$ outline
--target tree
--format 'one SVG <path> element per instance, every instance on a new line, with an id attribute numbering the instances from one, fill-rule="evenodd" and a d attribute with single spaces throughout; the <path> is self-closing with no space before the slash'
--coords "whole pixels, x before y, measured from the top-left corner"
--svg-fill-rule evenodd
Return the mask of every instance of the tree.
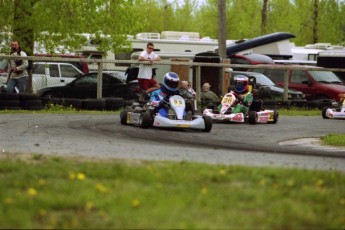
<path id="1" fill-rule="evenodd" d="M 66 50 L 71 51 L 86 43 L 86 38 L 83 33 L 92 34 L 100 43 L 99 49 L 104 51 L 111 50 L 115 52 L 125 49 L 128 45 L 127 38 L 127 34 L 136 31 L 140 28 L 140 14 L 139 9 L 135 8 L 136 2 L 142 2 L 139 0 L 118 0 L 114 1 L 94 0 L 56 0 L 52 1 L 38 0 L 2 0 L 8 4 L 5 9 L 10 13 L 6 13 L 5 23 L 1 29 L 7 28 L 7 32 L 12 32 L 14 38 L 20 40 L 24 47 L 28 50 L 33 50 L 34 41 L 43 44 L 48 52 L 54 52 L 56 47 L 60 46 L 64 46 Z M 4 9 L 0 8 L 1 15 Z"/>
<path id="2" fill-rule="evenodd" d="M 267 21 L 268 5 L 268 0 L 263 0 L 263 4 L 261 14 L 261 34 L 266 34 L 267 28 Z"/>

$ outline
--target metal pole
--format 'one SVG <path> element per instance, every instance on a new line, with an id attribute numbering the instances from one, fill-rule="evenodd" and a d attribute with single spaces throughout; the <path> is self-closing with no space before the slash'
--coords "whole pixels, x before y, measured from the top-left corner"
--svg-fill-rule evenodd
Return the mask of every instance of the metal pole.
<path id="1" fill-rule="evenodd" d="M 202 66 L 198 65 L 196 67 L 196 86 L 197 98 L 196 96 L 197 101 L 200 101 L 201 84 L 201 67 Z"/>
<path id="2" fill-rule="evenodd" d="M 101 99 L 102 97 L 102 78 L 103 66 L 102 62 L 97 62 L 98 68 L 97 83 L 97 99 Z"/>
<path id="3" fill-rule="evenodd" d="M 218 54 L 220 57 L 220 62 L 224 64 L 226 57 L 226 0 L 219 0 L 218 3 Z M 224 89 L 228 87 L 225 86 L 226 81 L 224 81 L 224 68 L 220 68 L 220 86 L 221 94 L 225 96 L 226 90 Z"/>
<path id="4" fill-rule="evenodd" d="M 284 94 L 283 98 L 284 100 L 288 100 L 288 94 L 289 78 L 289 69 L 286 69 L 284 73 Z"/>

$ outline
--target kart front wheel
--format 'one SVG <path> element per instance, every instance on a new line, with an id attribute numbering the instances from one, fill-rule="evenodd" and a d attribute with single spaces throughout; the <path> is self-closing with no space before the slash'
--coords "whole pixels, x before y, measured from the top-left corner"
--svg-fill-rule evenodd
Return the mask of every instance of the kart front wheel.
<path id="1" fill-rule="evenodd" d="M 201 131 L 206 132 L 210 132 L 212 128 L 212 118 L 208 116 L 205 116 L 204 114 L 203 119 L 205 124 L 205 128 Z"/>
<path id="2" fill-rule="evenodd" d="M 125 108 L 120 114 L 120 120 L 122 125 L 126 125 L 127 123 L 127 116 L 129 111 L 130 113 L 129 109 Z"/>
<path id="3" fill-rule="evenodd" d="M 328 108 L 326 106 L 325 108 L 323 108 L 322 112 L 322 116 L 324 119 L 328 119 L 330 118 L 326 116 L 326 112 Z"/>
<path id="4" fill-rule="evenodd" d="M 249 124 L 255 124 L 257 123 L 258 115 L 257 117 L 257 112 L 255 111 L 249 111 L 249 113 L 248 120 Z"/>
<path id="5" fill-rule="evenodd" d="M 146 129 L 150 127 L 151 125 L 152 127 L 152 120 L 149 113 L 145 111 L 146 112 L 142 112 L 140 118 L 139 125 L 141 128 L 145 128 Z"/>

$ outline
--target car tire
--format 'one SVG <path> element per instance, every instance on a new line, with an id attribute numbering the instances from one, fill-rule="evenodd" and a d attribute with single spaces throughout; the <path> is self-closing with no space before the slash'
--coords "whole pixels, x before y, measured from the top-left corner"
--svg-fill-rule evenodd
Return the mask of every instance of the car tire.
<path id="1" fill-rule="evenodd" d="M 208 116 L 204 115 L 203 118 L 205 126 L 205 128 L 201 131 L 206 132 L 210 132 L 212 128 L 212 118 Z"/>
<path id="2" fill-rule="evenodd" d="M 256 124 L 257 122 L 257 116 L 258 118 L 257 113 L 256 111 L 249 111 L 248 120 L 249 124 Z"/>
<path id="3" fill-rule="evenodd" d="M 326 116 L 326 112 L 328 108 L 329 107 L 324 107 L 322 110 L 322 116 L 324 119 L 328 119 L 330 118 Z"/>

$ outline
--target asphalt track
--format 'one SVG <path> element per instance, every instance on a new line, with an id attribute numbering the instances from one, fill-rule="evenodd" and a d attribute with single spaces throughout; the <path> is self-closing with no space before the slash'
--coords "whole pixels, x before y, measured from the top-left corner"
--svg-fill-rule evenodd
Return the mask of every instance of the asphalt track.
<path id="1" fill-rule="evenodd" d="M 345 172 L 345 148 L 335 148 L 316 145 L 311 142 L 318 142 L 320 137 L 330 133 L 345 133 L 345 120 L 336 120 L 324 119 L 320 116 L 305 117 L 301 116 L 294 117 L 280 116 L 278 124 L 259 124 L 255 125 L 243 124 L 224 124 L 214 123 L 211 133 L 185 130 L 143 129 L 131 126 L 120 125 L 119 115 L 88 115 L 38 114 L 1 114 L 0 119 L 0 152 L 10 154 L 21 154 L 32 153 L 65 156 L 76 156 L 123 159 L 189 161 L 228 165 L 232 164 L 258 166 L 291 167 L 308 169 L 333 170 Z"/>

